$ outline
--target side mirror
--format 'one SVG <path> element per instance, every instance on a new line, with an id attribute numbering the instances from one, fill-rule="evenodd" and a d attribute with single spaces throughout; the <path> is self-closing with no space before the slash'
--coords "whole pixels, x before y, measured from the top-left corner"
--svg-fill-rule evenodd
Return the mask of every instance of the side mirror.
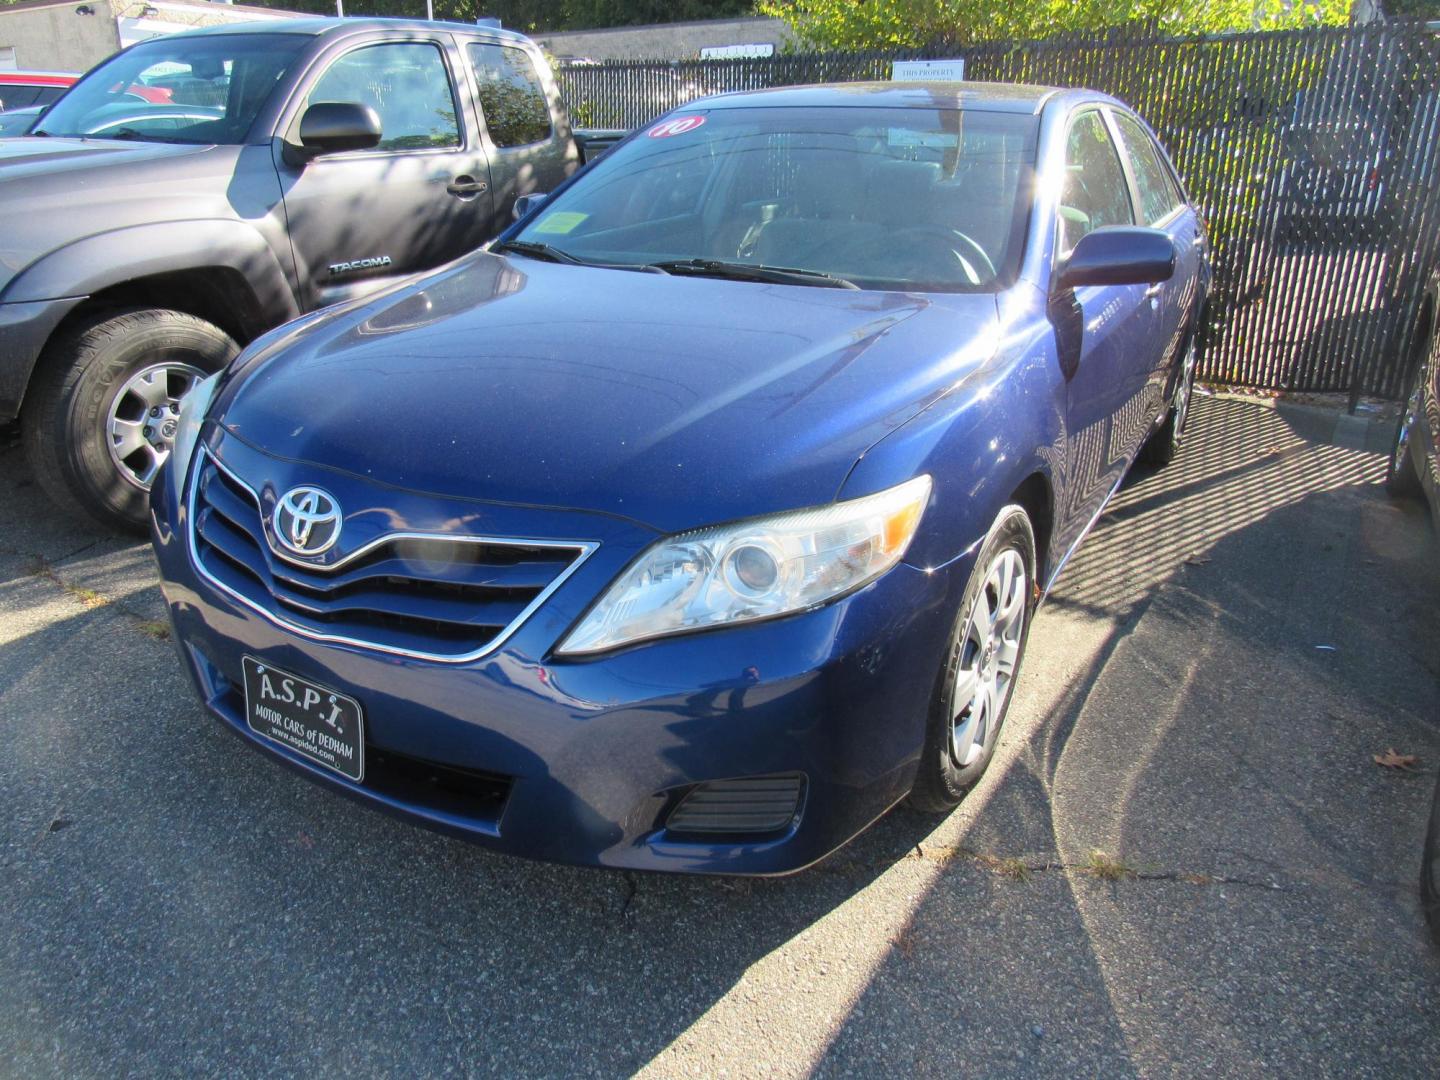
<path id="1" fill-rule="evenodd" d="M 518 221 L 532 212 L 545 202 L 548 197 L 548 193 L 531 193 L 516 197 L 513 208 L 513 219 Z"/>
<path id="2" fill-rule="evenodd" d="M 1105 226 L 1087 234 L 1081 238 L 1065 261 L 1056 270 L 1054 280 L 1055 292 L 1088 285 L 1111 285 L 1146 284 L 1169 280 L 1174 274 L 1176 251 L 1171 238 L 1161 230 L 1130 226 Z"/>
<path id="3" fill-rule="evenodd" d="M 378 145 L 382 134 L 381 120 L 375 110 L 369 106 L 351 102 L 336 103 L 322 102 L 309 106 L 301 120 L 299 134 L 302 149 L 309 158 L 338 152 L 371 149 Z"/>

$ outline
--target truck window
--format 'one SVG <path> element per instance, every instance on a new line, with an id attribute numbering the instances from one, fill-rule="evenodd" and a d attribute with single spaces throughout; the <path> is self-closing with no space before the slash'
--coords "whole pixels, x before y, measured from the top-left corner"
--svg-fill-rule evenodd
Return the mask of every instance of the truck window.
<path id="1" fill-rule="evenodd" d="M 344 102 L 364 104 L 374 108 L 381 120 L 382 135 L 378 150 L 423 149 L 460 146 L 456 104 L 448 71 L 439 48 L 429 43 L 389 43 L 361 47 L 337 59 L 313 87 L 305 104 Z"/>
<path id="2" fill-rule="evenodd" d="M 468 55 L 478 82 L 480 103 L 492 141 L 498 148 L 519 146 L 546 140 L 551 132 L 550 110 L 542 85 L 531 58 L 523 49 L 490 44 L 473 43 L 468 45 Z"/>

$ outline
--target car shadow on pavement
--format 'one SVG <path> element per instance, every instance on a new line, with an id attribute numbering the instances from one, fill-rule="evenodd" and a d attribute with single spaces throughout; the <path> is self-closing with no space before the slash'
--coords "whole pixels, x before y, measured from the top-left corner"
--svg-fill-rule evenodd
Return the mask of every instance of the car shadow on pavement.
<path id="1" fill-rule="evenodd" d="M 1319 421 L 1236 402 L 1201 401 L 1191 442 L 1171 469 L 1131 479 L 1040 613 L 996 766 L 954 815 L 941 820 L 898 809 L 811 872 L 780 880 L 696 879 L 575 870 L 502 857 L 352 805 L 246 748 L 198 709 L 168 644 L 136 630 L 152 598 L 90 606 L 47 576 L 20 571 L 23 536 L 0 578 L 0 904 L 0 1062 L 16 1073 L 182 1072 L 513 1075 L 856 1074 L 1105 1075 L 1313 1070 L 1418 1075 L 1440 1057 L 1440 966 L 1426 950 L 1413 892 L 1426 802 L 1440 752 L 1440 589 L 1435 542 L 1421 511 L 1391 505 L 1379 490 L 1374 452 L 1314 438 Z M 136 547 L 32 523 L 39 553 L 104 595 L 107 567 L 132 582 Z M 1391 745 L 1422 760 L 1416 775 L 1385 772 L 1369 757 Z M 20 497 L 21 514 L 43 518 L 39 503 Z"/>
<path id="2" fill-rule="evenodd" d="M 919 1074 L 1050 1075 L 1252 1075 L 1279 1067 L 1284 1073 L 1431 1075 L 1440 1050 L 1440 960 L 1428 946 L 1416 892 L 1423 828 L 1440 746 L 1440 558 L 1422 508 L 1392 504 L 1377 484 L 1384 460 L 1360 448 L 1312 440 L 1317 416 L 1211 402 L 1193 445 L 1171 471 L 1133 478 L 1035 626 L 1025 686 L 1013 710 L 1003 776 L 986 778 L 989 800 L 952 839 L 962 857 L 943 859 L 900 936 L 912 946 L 889 954 L 823 1058 L 820 1074 L 862 1074 L 898 1064 Z M 1373 757 L 1394 746 L 1420 759 L 1414 773 L 1380 768 Z M 1080 654 L 1089 660 L 1049 687 L 1038 667 Z M 1384 1038 L 1356 1040 L 1355 1029 L 1373 1026 Z M 989 872 L 988 887 L 976 890 L 975 870 Z"/>

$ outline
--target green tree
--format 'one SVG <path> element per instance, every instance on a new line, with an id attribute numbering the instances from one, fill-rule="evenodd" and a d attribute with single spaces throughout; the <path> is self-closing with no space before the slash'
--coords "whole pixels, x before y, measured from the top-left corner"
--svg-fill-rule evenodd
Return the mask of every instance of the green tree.
<path id="1" fill-rule="evenodd" d="M 752 13 L 754 0 L 557 0 L 434 0 L 435 18 L 470 23 L 480 16 L 498 17 L 506 28 L 527 32 L 570 30 L 728 17 Z M 423 18 L 426 10 L 425 0 L 344 0 L 345 14 L 351 16 L 370 15 Z M 335 15 L 335 0 L 250 0 L 265 6 L 325 15 Z"/>
<path id="2" fill-rule="evenodd" d="M 1024 40 L 1099 29 L 1129 23 L 1146 23 L 1163 33 L 1175 34 L 1342 24 L 1349 20 L 1350 0 L 1060 0 L 758 0 L 761 13 L 786 20 L 803 43 L 817 49 L 856 50 L 892 47 L 919 47 L 947 41 Z"/>

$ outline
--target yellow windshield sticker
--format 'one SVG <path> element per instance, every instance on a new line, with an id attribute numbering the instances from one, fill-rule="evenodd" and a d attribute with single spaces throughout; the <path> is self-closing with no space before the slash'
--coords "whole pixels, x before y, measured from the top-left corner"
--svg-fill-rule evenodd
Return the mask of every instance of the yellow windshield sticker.
<path id="1" fill-rule="evenodd" d="M 590 215 L 579 212 L 557 212 L 545 216 L 532 227 L 532 231 L 536 233 L 559 234 L 568 234 L 586 220 Z"/>

